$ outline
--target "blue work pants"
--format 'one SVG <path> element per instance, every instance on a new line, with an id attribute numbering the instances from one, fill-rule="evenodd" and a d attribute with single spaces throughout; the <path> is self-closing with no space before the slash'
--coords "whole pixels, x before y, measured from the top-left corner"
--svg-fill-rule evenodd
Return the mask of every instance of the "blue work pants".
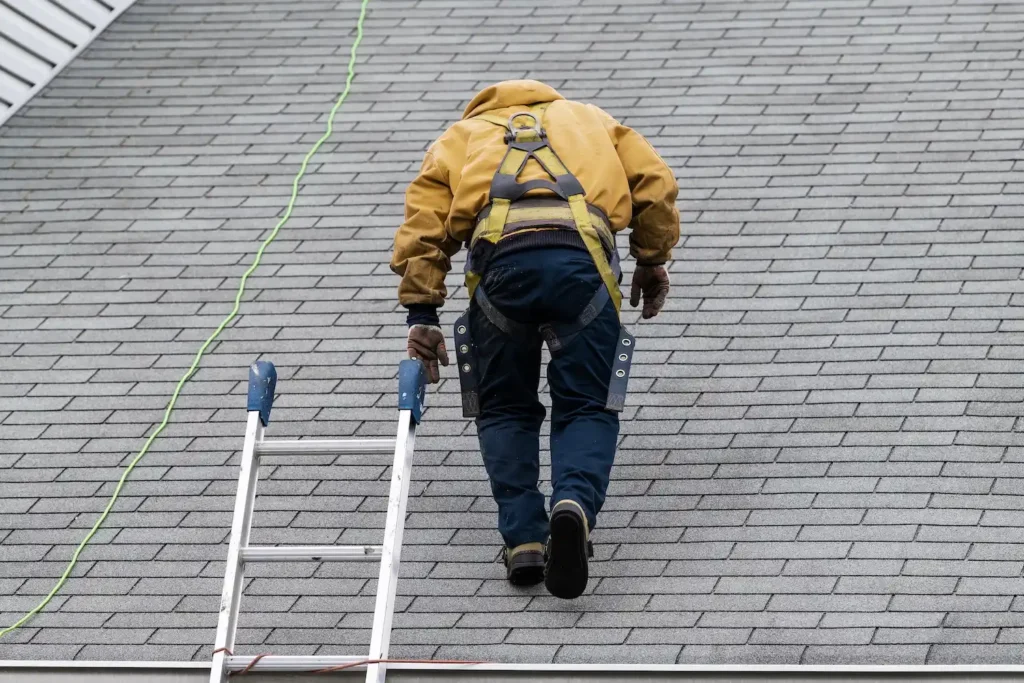
<path id="1" fill-rule="evenodd" d="M 498 529 L 508 547 L 548 540 L 548 516 L 543 494 L 538 490 L 540 433 L 546 410 L 538 399 L 542 340 L 539 334 L 529 339 L 511 338 L 492 324 L 473 301 L 470 313 L 470 330 L 476 350 L 481 412 L 476 421 L 484 465 L 490 478 L 492 494 L 499 507 Z M 619 429 L 618 414 L 605 409 L 620 326 L 614 304 L 610 300 L 596 318 L 551 359 L 546 369 L 551 401 L 552 506 L 563 499 L 575 500 L 585 510 L 591 530 L 604 502 L 617 443 Z M 576 319 L 603 281 L 587 251 L 565 247 L 542 247 L 499 255 L 488 266 L 481 284 L 493 306 L 510 319 L 533 326 L 550 322 L 569 322 Z"/>

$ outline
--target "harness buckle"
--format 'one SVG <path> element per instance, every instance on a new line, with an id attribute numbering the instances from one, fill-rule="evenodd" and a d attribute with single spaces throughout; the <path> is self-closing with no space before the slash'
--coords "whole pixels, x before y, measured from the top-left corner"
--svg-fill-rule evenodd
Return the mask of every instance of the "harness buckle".
<path id="1" fill-rule="evenodd" d="M 553 328 L 551 324 L 543 324 L 538 327 L 538 330 L 542 338 L 547 345 L 550 352 L 555 353 L 562 349 L 562 342 Z"/>

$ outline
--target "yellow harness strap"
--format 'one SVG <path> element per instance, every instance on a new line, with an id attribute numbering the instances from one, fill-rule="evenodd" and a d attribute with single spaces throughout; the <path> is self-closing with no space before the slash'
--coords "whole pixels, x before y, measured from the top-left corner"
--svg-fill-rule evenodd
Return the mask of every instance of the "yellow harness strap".
<path id="1" fill-rule="evenodd" d="M 574 195 L 569 198 L 569 202 L 577 229 L 582 238 L 587 249 L 590 254 L 609 293 L 617 312 L 620 311 L 622 294 L 620 290 L 618 281 L 607 259 L 600 239 L 590 220 L 590 216 L 583 195 Z"/>

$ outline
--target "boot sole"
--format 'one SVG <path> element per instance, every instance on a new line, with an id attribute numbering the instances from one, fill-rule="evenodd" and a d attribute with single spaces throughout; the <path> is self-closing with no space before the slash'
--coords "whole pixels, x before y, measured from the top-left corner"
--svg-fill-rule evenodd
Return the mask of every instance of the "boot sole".
<path id="1" fill-rule="evenodd" d="M 573 599 L 583 594 L 588 582 L 588 551 L 585 522 L 574 510 L 560 510 L 552 515 L 550 521 L 550 541 L 545 582 L 547 589 L 553 596 L 563 599 Z"/>

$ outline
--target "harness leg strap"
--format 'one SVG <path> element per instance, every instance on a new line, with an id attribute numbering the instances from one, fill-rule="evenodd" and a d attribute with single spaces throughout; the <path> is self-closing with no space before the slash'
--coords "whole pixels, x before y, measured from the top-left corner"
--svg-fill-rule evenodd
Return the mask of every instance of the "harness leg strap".
<path id="1" fill-rule="evenodd" d="M 489 300 L 484 289 L 477 286 L 474 297 L 480 310 L 491 323 L 515 342 L 527 339 L 539 332 L 552 354 L 560 353 L 584 328 L 591 324 L 610 299 L 607 289 L 602 284 L 577 319 L 570 323 L 545 324 L 536 328 L 513 321 L 499 311 Z M 469 326 L 470 309 L 456 321 L 455 330 L 456 355 L 458 364 L 464 417 L 477 417 L 480 413 L 477 360 Z M 605 409 L 612 412 L 621 412 L 624 408 L 632 359 L 635 348 L 635 339 L 624 326 L 620 325 Z"/>
<path id="2" fill-rule="evenodd" d="M 606 410 L 614 412 L 621 412 L 624 408 L 632 359 L 635 348 L 635 339 L 624 326 L 620 326 L 619 339 L 616 345 L 615 355 L 606 404 Z"/>
<path id="3" fill-rule="evenodd" d="M 478 383 L 478 372 L 475 350 L 470 333 L 469 318 L 470 313 L 468 309 L 456 320 L 454 338 L 456 346 L 456 354 L 459 376 L 463 415 L 468 418 L 478 416 L 480 412 L 480 405 Z"/>
<path id="4" fill-rule="evenodd" d="M 456 346 L 456 356 L 458 365 L 463 412 L 464 417 L 478 417 L 480 413 L 480 400 L 478 384 L 478 372 L 476 351 L 470 332 L 470 307 L 456 320 L 454 337 Z M 533 328 L 510 319 L 499 311 L 489 300 L 483 287 L 477 286 L 473 298 L 476 302 L 481 313 L 498 329 L 515 340 L 520 340 L 530 337 L 534 332 Z"/>
<path id="5" fill-rule="evenodd" d="M 572 342 L 576 335 L 593 322 L 604 308 L 610 299 L 607 289 L 601 284 L 575 321 L 568 323 L 550 323 L 539 326 L 539 332 L 547 344 L 549 350 L 553 355 Z"/>
<path id="6" fill-rule="evenodd" d="M 474 297 L 481 311 L 492 324 L 508 336 L 518 339 L 530 338 L 534 333 L 536 328 L 512 320 L 499 311 L 489 299 L 482 286 L 477 286 Z"/>

